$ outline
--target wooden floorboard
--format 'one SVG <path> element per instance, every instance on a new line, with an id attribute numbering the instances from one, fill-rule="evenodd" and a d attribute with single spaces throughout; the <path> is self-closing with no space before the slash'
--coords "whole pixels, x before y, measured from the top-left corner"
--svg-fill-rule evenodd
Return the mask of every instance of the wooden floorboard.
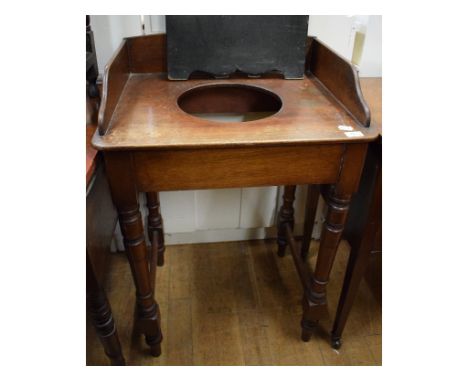
<path id="1" fill-rule="evenodd" d="M 361 285 L 343 336 L 343 346 L 338 352 L 329 346 L 329 334 L 339 295 L 350 248 L 345 241 L 340 244 L 329 287 L 330 319 L 321 322 L 310 342 L 305 343 L 300 340 L 300 329 L 302 289 L 290 255 L 280 259 L 276 255 L 276 243 L 271 240 L 248 241 L 206 244 L 176 245 L 166 247 L 166 264 L 158 269 L 156 285 L 156 297 L 160 306 L 163 333 L 162 354 L 159 358 L 150 357 L 142 336 L 133 335 L 133 314 L 135 295 L 129 267 L 124 253 L 113 254 L 106 286 L 120 338 L 124 355 L 128 365 L 382 365 L 381 312 L 381 290 L 378 286 L 380 273 L 372 266 Z M 109 365 L 92 327 L 88 323 L 87 332 L 87 365 Z M 318 242 L 311 242 L 310 265 L 314 265 L 318 246 Z"/>

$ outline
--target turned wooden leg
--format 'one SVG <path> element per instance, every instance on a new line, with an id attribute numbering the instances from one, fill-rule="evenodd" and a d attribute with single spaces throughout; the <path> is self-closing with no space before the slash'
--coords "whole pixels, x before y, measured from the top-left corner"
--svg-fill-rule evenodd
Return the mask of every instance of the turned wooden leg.
<path id="1" fill-rule="evenodd" d="M 331 346 L 336 349 L 341 348 L 341 340 L 343 331 L 349 314 L 358 290 L 360 282 L 362 279 L 368 266 L 377 231 L 381 223 L 381 169 L 379 165 L 377 172 L 375 186 L 369 196 L 372 197 L 369 208 L 368 214 L 361 232 L 359 241 L 356 245 L 352 247 L 341 292 L 339 301 L 331 334 Z"/>
<path id="2" fill-rule="evenodd" d="M 326 288 L 329 280 L 329 276 L 344 227 L 347 215 L 350 199 L 334 194 L 334 188 L 330 187 L 326 193 L 325 197 L 328 207 L 327 217 L 323 227 L 319 251 L 309 294 L 304 297 L 304 312 L 301 325 L 303 330 L 301 338 L 305 341 L 309 341 L 313 328 L 319 319 L 327 315 Z"/>
<path id="3" fill-rule="evenodd" d="M 158 245 L 157 265 L 160 266 L 164 265 L 164 254 L 165 250 L 164 235 L 163 222 L 162 217 L 160 213 L 160 205 L 159 196 L 157 192 L 147 192 L 146 195 L 147 200 L 148 216 L 147 226 L 148 230 L 148 236 L 152 242 L 154 236 L 152 231 L 157 231 Z"/>
<path id="4" fill-rule="evenodd" d="M 118 205 L 119 220 L 124 239 L 127 255 L 136 287 L 138 320 L 137 325 L 138 331 L 145 334 L 147 344 L 150 346 L 152 355 L 156 356 L 160 356 L 160 343 L 162 339 L 159 320 L 160 318 L 159 309 L 153 297 L 153 291 L 147 259 L 145 240 L 141 214 L 137 203 L 133 209 L 124 209 Z"/>
<path id="5" fill-rule="evenodd" d="M 154 298 L 147 255 L 144 232 L 138 201 L 138 194 L 133 180 L 133 173 L 131 156 L 125 152 L 105 152 L 106 169 L 112 196 L 118 212 L 120 225 L 123 236 L 126 252 L 131 269 L 136 289 L 137 319 L 135 326 L 136 331 L 145 335 L 147 343 L 150 347 L 152 356 L 159 356 L 161 352 L 160 344 L 162 340 L 162 336 L 160 328 L 160 317 L 159 308 Z"/>
<path id="6" fill-rule="evenodd" d="M 315 268 L 309 288 L 305 291 L 303 301 L 303 315 L 301 323 L 303 340 L 308 341 L 311 337 L 313 330 L 319 319 L 328 317 L 328 312 L 326 294 L 326 287 L 339 244 L 344 228 L 348 212 L 351 195 L 357 190 L 368 145 L 356 144 L 351 144 L 343 146 L 343 153 L 342 164 L 338 180 L 336 184 L 322 187 L 322 193 L 328 206 L 328 212 L 322 230 L 320 245 Z"/>
<path id="7" fill-rule="evenodd" d="M 294 226 L 294 213 L 293 202 L 294 204 L 296 185 L 289 185 L 284 187 L 283 200 L 283 204 L 280 209 L 278 217 L 278 233 L 277 237 L 278 249 L 278 256 L 284 257 L 287 244 L 286 227 L 288 224 L 293 230 Z"/>
<path id="8" fill-rule="evenodd" d="M 342 289 L 331 333 L 331 346 L 336 349 L 340 349 L 342 342 L 342 334 L 359 286 L 361 280 L 364 275 L 369 259 L 370 251 L 366 251 L 363 247 L 356 250 L 352 249 L 350 255 L 348 262 Z"/>
<path id="9" fill-rule="evenodd" d="M 125 366 L 125 361 L 122 354 L 121 347 L 112 313 L 106 296 L 102 287 L 98 282 L 93 268 L 87 254 L 86 261 L 86 272 L 87 279 L 86 292 L 87 310 L 90 315 L 91 320 L 96 330 L 105 352 L 113 366 Z"/>
<path id="10" fill-rule="evenodd" d="M 305 210 L 305 219 L 304 223 L 303 236 L 301 248 L 301 256 L 305 261 L 308 255 L 315 218 L 317 209 L 318 201 L 320 193 L 318 185 L 309 185 L 307 191 L 307 196 Z"/>

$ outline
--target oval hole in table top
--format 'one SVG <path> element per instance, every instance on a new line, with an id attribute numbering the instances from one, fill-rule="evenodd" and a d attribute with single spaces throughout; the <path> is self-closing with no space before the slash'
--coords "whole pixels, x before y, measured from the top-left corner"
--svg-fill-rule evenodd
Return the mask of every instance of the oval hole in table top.
<path id="1" fill-rule="evenodd" d="M 183 93 L 178 99 L 178 106 L 185 112 L 196 117 L 219 122 L 246 122 L 265 118 L 277 113 L 281 109 L 282 105 L 281 99 L 275 94 L 265 89 L 253 86 L 236 84 L 217 84 L 215 85 L 205 85 L 193 88 Z"/>

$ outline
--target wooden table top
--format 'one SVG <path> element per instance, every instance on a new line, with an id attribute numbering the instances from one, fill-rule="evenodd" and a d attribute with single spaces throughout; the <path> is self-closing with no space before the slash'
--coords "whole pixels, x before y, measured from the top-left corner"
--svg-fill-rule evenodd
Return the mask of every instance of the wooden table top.
<path id="1" fill-rule="evenodd" d="M 382 129 L 382 78 L 361 78 L 360 81 L 362 91 L 371 111 L 371 126 L 379 131 L 380 136 Z M 91 124 L 86 126 L 86 185 L 88 186 L 95 170 L 98 151 L 91 146 L 91 140 L 97 128 L 96 124 Z"/>
<path id="2" fill-rule="evenodd" d="M 370 128 L 361 127 L 355 120 L 346 113 L 338 103 L 315 79 L 307 77 L 300 80 L 286 80 L 273 78 L 263 79 L 209 80 L 168 81 L 165 73 L 131 74 L 119 100 L 113 115 L 108 133 L 101 137 L 97 132 L 93 138 L 92 145 L 100 150 L 139 149 L 155 148 L 159 149 L 180 148 L 215 147 L 287 144 L 349 142 L 357 141 L 362 142 L 374 140 L 380 132 L 372 123 Z M 222 123 L 200 119 L 182 111 L 177 104 L 178 97 L 188 90 L 201 85 L 217 85 L 233 83 L 258 87 L 276 94 L 282 100 L 282 107 L 277 113 L 267 118 L 246 122 L 229 122 Z M 349 138 L 345 131 L 339 129 L 340 125 L 350 126 L 353 131 L 362 133 Z"/>

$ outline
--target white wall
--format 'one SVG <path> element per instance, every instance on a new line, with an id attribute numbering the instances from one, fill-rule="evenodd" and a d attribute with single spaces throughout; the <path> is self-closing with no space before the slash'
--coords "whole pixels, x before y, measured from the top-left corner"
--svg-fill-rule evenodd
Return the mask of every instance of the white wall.
<path id="1" fill-rule="evenodd" d="M 124 37 L 136 36 L 141 34 L 141 29 L 140 16 L 132 15 L 118 15 L 114 16 L 100 15 L 90 17 L 91 25 L 93 31 L 97 57 L 99 72 L 102 74 L 107 63 L 121 42 Z"/>
<path id="2" fill-rule="evenodd" d="M 242 240 L 276 236 L 275 226 L 277 213 L 281 202 L 282 187 L 261 187 L 255 188 L 167 192 L 160 193 L 162 215 L 164 220 L 167 244 Z M 99 70 L 102 73 L 107 62 L 124 37 L 142 34 L 141 21 L 140 16 L 91 16 L 91 25 L 94 33 Z M 345 16 L 310 16 L 309 25 L 309 34 L 318 37 L 345 57 L 351 58 L 354 40 L 353 29 L 357 18 Z M 381 16 L 370 16 L 360 72 L 362 76 L 381 76 Z M 296 193 L 296 220 L 295 233 L 301 233 L 304 219 L 304 209 L 306 193 L 306 186 L 299 186 Z M 165 16 L 148 16 L 144 17 L 146 33 L 165 32 Z M 321 200 L 317 215 L 320 223 L 322 219 L 323 203 Z M 312 237 L 319 238 L 321 224 L 317 224 Z M 141 197 L 142 215 L 147 216 L 144 208 L 145 200 Z"/>
<path id="3" fill-rule="evenodd" d="M 311 15 L 309 18 L 309 27 L 308 34 L 311 36 L 316 36 L 347 59 L 351 59 L 354 46 L 354 39 L 355 29 L 358 22 L 364 23 L 367 29 L 366 34 L 362 57 L 359 67 L 359 72 L 361 77 L 382 77 L 382 16 L 378 15 L 364 16 L 317 16 Z"/>
<path id="4" fill-rule="evenodd" d="M 362 59 L 360 66 L 360 75 L 363 77 L 382 77 L 382 15 L 377 16 L 370 16 L 368 25 L 367 26 L 366 42 L 364 48 Z"/>

